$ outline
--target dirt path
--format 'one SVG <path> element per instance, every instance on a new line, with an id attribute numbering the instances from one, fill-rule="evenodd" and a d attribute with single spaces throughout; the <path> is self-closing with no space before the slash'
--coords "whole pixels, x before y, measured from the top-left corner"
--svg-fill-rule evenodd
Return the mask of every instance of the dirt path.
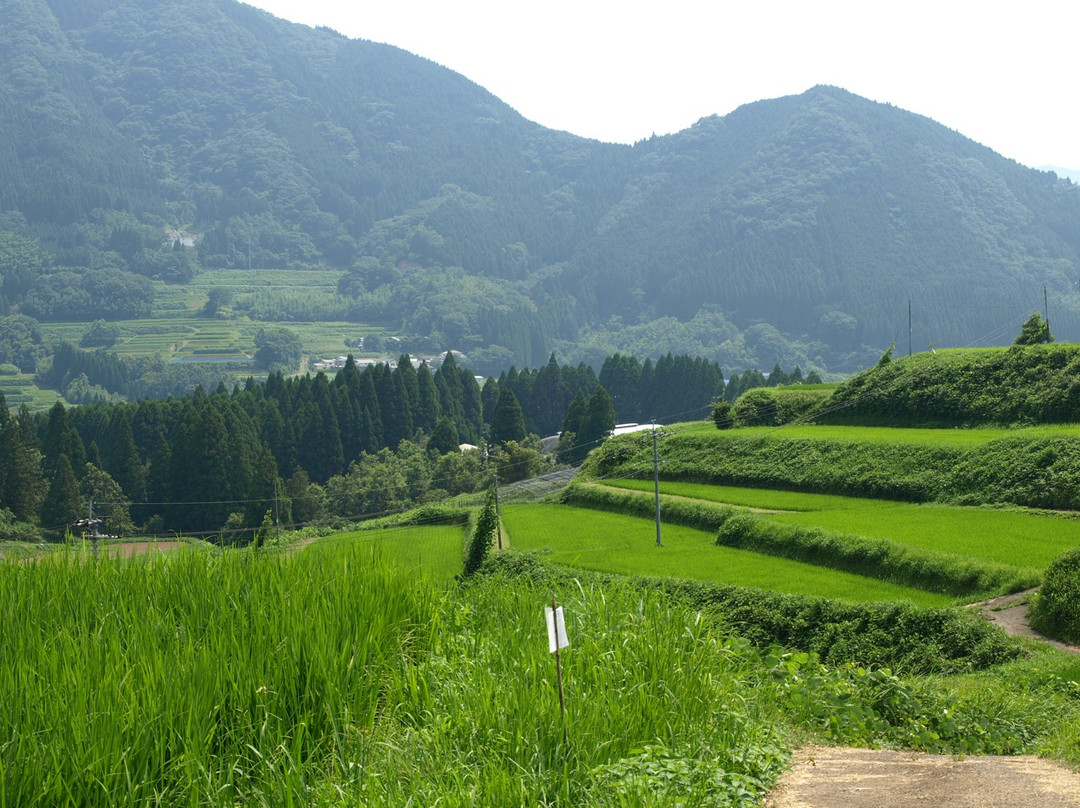
<path id="1" fill-rule="evenodd" d="M 1053 640 L 1038 633 L 1030 625 L 1028 618 L 1028 599 L 1037 590 L 1034 589 L 974 604 L 971 608 L 979 608 L 985 618 L 999 626 L 1006 634 L 1040 640 L 1068 653 L 1080 654 L 1080 647 L 1070 645 Z"/>
<path id="2" fill-rule="evenodd" d="M 911 752 L 809 746 L 796 751 L 791 768 L 765 802 L 766 808 L 923 808 L 1080 808 L 1080 774 L 1041 758 L 986 756 L 960 758 Z M 1080 648 L 1048 639 L 1034 631 L 1026 618 L 1031 590 L 971 605 L 1009 634 L 1040 640 L 1069 653 L 1080 653 Z"/>
<path id="3" fill-rule="evenodd" d="M 1077 808 L 1080 804 L 1080 776 L 1054 763 L 1033 757 L 969 757 L 965 758 L 896 751 L 817 747 L 806 747 L 796 752 L 793 767 L 765 801 L 766 808 L 969 808 Z"/>

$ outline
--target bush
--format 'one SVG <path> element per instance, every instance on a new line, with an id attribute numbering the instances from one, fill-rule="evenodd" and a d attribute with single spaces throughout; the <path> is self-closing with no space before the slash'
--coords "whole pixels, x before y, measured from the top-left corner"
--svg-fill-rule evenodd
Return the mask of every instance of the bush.
<path id="1" fill-rule="evenodd" d="M 1080 643 L 1080 546 L 1067 552 L 1052 562 L 1045 572 L 1041 589 L 1030 612 L 1031 623 L 1038 630 L 1046 635 L 1068 643 Z"/>
<path id="2" fill-rule="evenodd" d="M 494 490 L 490 489 L 484 506 L 477 520 L 467 552 L 463 573 L 467 576 L 476 572 L 484 562 L 492 545 L 498 525 L 498 517 L 495 504 Z"/>

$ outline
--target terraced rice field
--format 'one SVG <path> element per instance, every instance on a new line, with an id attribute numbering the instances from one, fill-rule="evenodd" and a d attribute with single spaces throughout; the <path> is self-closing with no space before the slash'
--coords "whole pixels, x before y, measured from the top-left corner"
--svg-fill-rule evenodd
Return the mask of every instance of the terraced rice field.
<path id="1" fill-rule="evenodd" d="M 764 518 L 807 527 L 818 527 L 839 533 L 888 539 L 899 544 L 1022 567 L 1044 568 L 1056 557 L 1068 549 L 1080 545 L 1080 519 L 1063 515 L 1028 511 L 909 503 L 862 498 L 675 482 L 661 482 L 661 495 L 678 496 L 770 512 Z M 637 480 L 605 481 L 608 485 L 636 490 L 652 490 L 652 482 Z"/>
<path id="2" fill-rule="evenodd" d="M 879 601 L 905 601 L 926 606 L 940 606 L 952 602 L 952 598 L 816 566 L 716 545 L 712 533 L 676 525 L 662 525 L 662 547 L 655 547 L 655 523 L 644 519 L 613 513 L 552 504 L 507 505 L 502 514 L 512 548 L 541 552 L 545 561 L 592 570 L 629 575 L 666 576 L 766 589 L 779 592 L 812 594 L 852 602 Z"/>

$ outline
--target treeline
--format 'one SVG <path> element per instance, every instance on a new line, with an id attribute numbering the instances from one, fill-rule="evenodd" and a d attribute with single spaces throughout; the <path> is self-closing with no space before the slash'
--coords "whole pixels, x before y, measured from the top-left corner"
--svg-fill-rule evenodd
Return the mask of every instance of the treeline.
<path id="1" fill-rule="evenodd" d="M 138 523 L 151 532 L 241 531 L 258 527 L 269 518 L 284 523 L 358 517 L 474 490 L 488 483 L 496 473 L 506 482 L 534 475 L 553 461 L 541 453 L 537 435 L 563 431 L 562 459 L 578 463 L 615 425 L 615 407 L 591 367 L 560 366 L 553 356 L 538 370 L 510 371 L 483 384 L 449 352 L 434 371 L 404 354 L 394 366 L 383 362 L 360 369 L 352 359 L 332 378 L 323 373 L 288 378 L 276 371 L 262 384 L 249 377 L 245 385 L 161 400 L 93 404 L 70 408 L 58 403 L 47 413 L 32 415 L 24 405 L 14 417 L 0 396 L 0 506 L 16 519 L 59 531 L 87 512 L 90 499 L 110 532 L 128 532 Z M 50 373 L 122 377 L 121 369 L 103 354 L 66 346 Z M 720 369 L 679 356 L 657 365 L 695 369 L 711 378 Z M 686 376 L 685 383 L 704 396 L 713 388 Z M 461 443 L 485 446 L 487 452 L 460 452 Z M 706 397 L 694 408 L 701 411 L 710 403 Z"/>
<path id="2" fill-rule="evenodd" d="M 62 340 L 55 348 L 50 361 L 37 363 L 41 368 L 37 374 L 38 384 L 60 391 L 68 401 L 77 404 L 87 404 L 172 396 L 183 396 L 200 385 L 207 389 L 215 387 L 227 377 L 227 371 L 219 365 L 213 366 L 194 363 L 170 363 L 158 356 L 122 357 L 114 352 L 102 350 L 85 350 Z"/>
<path id="3" fill-rule="evenodd" d="M 390 458 L 407 442 L 422 443 L 442 419 L 454 426 L 453 454 L 457 454 L 457 441 L 480 442 L 484 425 L 480 389 L 474 376 L 449 354 L 434 373 L 424 363 L 416 370 L 406 356 L 395 368 L 379 363 L 361 371 L 352 360 L 332 379 L 321 373 L 288 379 L 273 373 L 263 385 L 250 378 L 244 387 L 206 393 L 201 389 L 184 398 L 66 408 L 58 403 L 45 415 L 31 416 L 24 406 L 14 418 L 3 403 L 3 456 L 0 460 L 0 505 L 24 521 L 39 521 L 44 528 L 60 529 L 85 513 L 87 498 L 120 506 L 131 516 L 119 519 L 120 524 L 134 520 L 158 529 L 187 532 L 258 526 L 275 507 L 280 521 L 283 498 L 297 509 L 288 518 L 325 516 L 327 511 L 351 516 L 420 498 L 429 491 L 436 457 L 403 471 L 400 457 Z M 391 469 L 383 477 L 378 494 L 359 499 L 344 492 L 361 485 L 372 456 Z M 104 473 L 117 488 L 109 493 L 88 489 L 84 478 L 94 470 Z M 348 514 L 328 506 L 322 493 L 338 490 L 342 508 L 361 508 Z M 462 469 L 456 469 L 441 490 L 462 488 Z M 333 479 L 352 476 L 355 486 Z M 475 473 L 469 476 L 468 490 L 477 483 Z"/>

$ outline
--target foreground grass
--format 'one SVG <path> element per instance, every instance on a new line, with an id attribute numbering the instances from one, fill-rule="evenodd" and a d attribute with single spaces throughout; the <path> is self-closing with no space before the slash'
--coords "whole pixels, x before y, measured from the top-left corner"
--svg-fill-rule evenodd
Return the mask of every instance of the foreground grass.
<path id="1" fill-rule="evenodd" d="M 1068 759 L 1078 751 L 1061 728 L 1076 729 L 1076 688 L 1055 656 L 972 678 L 907 679 L 853 665 L 825 667 L 813 655 L 758 649 L 717 629 L 711 617 L 654 591 L 569 577 L 483 575 L 464 588 L 435 590 L 416 570 L 403 571 L 385 557 L 393 538 L 376 548 L 353 537 L 287 554 L 234 551 L 219 556 L 196 551 L 137 559 L 61 556 L 50 562 L 0 564 L 0 688 L 0 806 L 237 805 L 369 806 L 755 806 L 781 771 L 791 742 L 804 740 L 908 747 L 956 753 L 1051 751 Z M 542 611 L 554 596 L 565 609 L 570 646 L 563 654 L 567 715 L 562 722 Z"/>
<path id="2" fill-rule="evenodd" d="M 222 805 L 751 805 L 777 776 L 785 758 L 780 705 L 753 685 L 766 676 L 762 663 L 740 643 L 714 636 L 690 611 L 669 609 L 660 596 L 578 587 L 557 593 L 566 607 L 573 651 L 565 654 L 567 714 L 565 740 L 541 610 L 555 591 L 491 582 L 436 596 L 429 583 L 352 539 L 288 555 L 237 551 L 218 556 L 197 552 L 136 560 L 65 556 L 52 563 L 0 565 L 0 684 L 6 694 L 0 711 L 0 806 Z"/>
<path id="3" fill-rule="evenodd" d="M 435 598 L 408 575 L 376 559 L 368 547 L 285 556 L 236 551 L 218 555 L 195 551 L 131 560 L 58 553 L 38 563 L 0 564 L 0 688 L 5 694 L 0 709 L 0 805 L 101 805 L 279 803 L 282 791 L 296 791 L 307 767 L 319 768 L 333 758 L 335 739 L 350 726 L 370 726 L 382 705 L 380 683 L 398 674 L 424 646 L 436 613 Z"/>
<path id="4" fill-rule="evenodd" d="M 924 606 L 943 606 L 954 601 L 950 597 L 799 562 L 716 545 L 713 533 L 671 524 L 662 526 L 663 548 L 655 547 L 655 523 L 635 517 L 568 506 L 542 504 L 538 505 L 511 505 L 503 508 L 503 520 L 514 548 L 544 552 L 545 560 L 585 569 L 629 575 L 664 576 L 828 597 L 850 602 L 902 601 Z"/>

